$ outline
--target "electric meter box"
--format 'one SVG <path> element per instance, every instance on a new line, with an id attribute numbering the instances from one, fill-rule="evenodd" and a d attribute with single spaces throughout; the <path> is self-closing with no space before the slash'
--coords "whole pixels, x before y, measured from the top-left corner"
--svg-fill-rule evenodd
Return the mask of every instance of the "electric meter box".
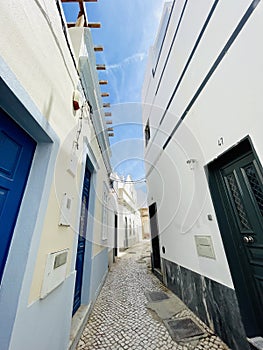
<path id="1" fill-rule="evenodd" d="M 56 288 L 61 284 L 63 283 L 66 277 L 67 263 L 69 249 L 66 249 L 52 253 L 49 253 L 47 257 L 45 270 L 43 282 L 41 291 L 41 295 L 40 298 L 42 299 L 44 298 Z"/>

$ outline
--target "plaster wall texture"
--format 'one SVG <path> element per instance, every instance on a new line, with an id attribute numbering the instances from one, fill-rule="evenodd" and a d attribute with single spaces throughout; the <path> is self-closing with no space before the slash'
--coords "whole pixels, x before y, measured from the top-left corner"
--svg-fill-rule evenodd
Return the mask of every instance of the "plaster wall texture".
<path id="1" fill-rule="evenodd" d="M 10 106 L 1 98 L 1 107 L 38 142 L 32 167 L 11 245 L 1 288 L 1 314 L 8 315 L 0 336 L 2 349 L 16 348 L 23 338 L 23 346 L 29 348 L 38 347 L 42 343 L 43 348 L 62 349 L 68 340 L 70 327 L 75 275 L 75 264 L 83 180 L 87 156 L 90 160 L 93 172 L 91 184 L 92 194 L 88 224 L 92 231 L 87 233 L 91 242 L 95 242 L 90 250 L 93 258 L 105 250 L 101 240 L 101 219 L 104 182 L 108 182 L 108 171 L 102 158 L 94 128 L 87 108 L 84 112 L 78 150 L 74 148 L 80 123 L 81 111 L 73 111 L 72 100 L 74 90 L 81 89 L 78 75 L 64 35 L 58 9 L 55 1 L 37 0 L 18 3 L 12 0 L 1 4 L 0 27 L 3 34 L 0 39 L 1 55 L 0 67 L 7 97 L 10 90 Z M 43 281 L 47 255 L 63 249 L 69 249 L 65 282 L 48 295 L 45 299 L 39 300 Z M 61 204 L 65 193 L 71 198 L 71 205 L 69 221 L 70 226 L 59 225 L 61 214 Z M 107 270 L 107 263 L 96 263 L 96 271 L 100 271 L 99 276 L 103 276 Z M 73 175 L 69 170 L 71 158 L 74 154 L 77 160 Z M 15 273 L 16 283 L 8 282 Z M 40 319 L 38 331 L 35 324 L 36 319 Z M 83 49 L 83 41 L 77 43 Z M 66 307 L 60 300 L 65 300 Z M 11 97 L 16 102 L 12 104 Z"/>
<path id="2" fill-rule="evenodd" d="M 187 113 L 187 107 L 251 3 L 245 1 L 219 1 L 196 48 L 197 38 L 213 5 L 213 1 L 204 1 L 201 5 L 192 0 L 186 5 L 175 40 L 170 51 L 172 32 L 174 35 L 184 5 L 184 1 L 176 1 L 158 64 L 154 76 L 152 72 L 153 56 L 154 50 L 151 51 L 143 89 L 143 121 L 145 126 L 149 119 L 151 137 L 145 150 L 146 170 L 149 189 L 148 204 L 157 203 L 160 245 L 166 248 L 165 254 L 161 252 L 162 257 L 227 286 L 233 288 L 231 277 L 209 190 L 205 166 L 245 137 L 249 135 L 260 160 L 262 160 L 263 144 L 260 132 L 262 128 L 261 107 L 261 96 L 263 47 L 256 38 L 258 32 L 262 31 L 263 6 L 261 2 L 256 8 Z M 197 256 L 194 235 L 211 235 L 216 259 L 209 259 Z M 162 148 L 180 118 L 186 116 L 172 136 L 171 141 Z M 179 84 L 167 112 L 165 110 L 177 84 Z M 191 159 L 197 160 L 192 168 L 187 162 Z M 193 49 L 194 53 L 186 67 L 187 62 Z M 212 214 L 212 221 L 208 220 L 208 214 Z M 169 61 L 165 61 L 170 49 Z"/>

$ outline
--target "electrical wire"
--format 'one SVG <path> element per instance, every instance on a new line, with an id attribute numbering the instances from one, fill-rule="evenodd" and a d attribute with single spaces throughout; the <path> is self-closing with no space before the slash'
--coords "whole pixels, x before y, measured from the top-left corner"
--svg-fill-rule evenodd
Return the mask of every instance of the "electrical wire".
<path id="1" fill-rule="evenodd" d="M 72 83 L 74 88 L 75 88 L 75 81 L 71 75 L 71 72 L 67 64 L 67 62 L 63 52 L 63 49 L 61 48 L 59 40 L 54 30 L 50 19 L 47 13 L 43 8 L 39 1 L 38 0 L 34 0 L 34 1 L 38 7 L 44 17 L 53 36 L 55 40 L 55 42 L 58 48 L 62 58 L 69 77 Z M 60 9 L 59 12 L 59 13 L 61 17 Z M 76 63 L 75 65 L 74 63 L 75 67 L 76 67 Z M 58 6 L 57 6 L 58 8 L 60 7 Z M 75 63 L 75 59 L 74 62 Z"/>
<path id="2" fill-rule="evenodd" d="M 133 180 L 127 181 L 115 178 L 110 177 L 110 180 L 113 181 L 120 183 L 127 184 L 136 184 L 146 182 L 146 178 L 139 179 L 137 180 Z"/>

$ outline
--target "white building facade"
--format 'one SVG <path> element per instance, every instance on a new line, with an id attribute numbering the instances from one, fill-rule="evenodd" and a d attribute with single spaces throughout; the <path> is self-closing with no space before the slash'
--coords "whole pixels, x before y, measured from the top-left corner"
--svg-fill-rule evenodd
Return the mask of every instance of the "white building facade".
<path id="1" fill-rule="evenodd" d="M 129 176 L 125 179 L 115 174 L 112 175 L 113 184 L 113 188 L 117 196 L 118 202 L 118 212 L 117 235 L 118 233 L 117 244 L 118 252 L 123 251 L 128 248 L 141 241 L 142 237 L 142 226 L 140 217 L 140 213 L 138 209 L 137 200 L 137 193 L 131 177 Z"/>
<path id="2" fill-rule="evenodd" d="M 108 132 L 105 126 L 101 97 L 96 69 L 94 49 L 89 28 L 72 28 L 68 31 L 61 1 L 28 1 L 19 3 L 11 0 L 0 4 L 1 49 L 0 68 L 1 75 L 0 84 L 0 244 L 0 350 L 15 349 L 65 350 L 77 340 L 77 333 L 71 333 L 72 329 L 79 330 L 88 315 L 108 272 L 108 266 L 113 260 L 113 250 L 110 246 L 112 232 L 104 232 L 104 222 L 107 216 L 110 187 L 109 175 L 111 171 Z"/>
<path id="3" fill-rule="evenodd" d="M 153 268 L 157 275 L 207 324 L 234 350 L 249 349 L 247 338 L 263 337 L 263 230 L 262 211 L 263 207 L 262 159 L 263 155 L 261 89 L 263 74 L 263 47 L 257 35 L 263 31 L 263 5 L 261 1 L 193 1 L 178 0 L 165 4 L 159 31 L 155 44 L 150 51 L 143 91 L 143 118 L 145 137 L 146 176 L 149 190 L 148 201 L 151 224 Z"/>

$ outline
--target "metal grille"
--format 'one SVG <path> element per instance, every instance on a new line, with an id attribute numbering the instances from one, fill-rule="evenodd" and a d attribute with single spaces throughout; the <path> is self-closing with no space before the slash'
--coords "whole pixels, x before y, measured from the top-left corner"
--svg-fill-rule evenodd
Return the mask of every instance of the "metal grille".
<path id="1" fill-rule="evenodd" d="M 237 213 L 242 227 L 244 229 L 251 230 L 250 226 L 242 201 L 239 189 L 238 188 L 236 180 L 234 176 L 234 174 L 231 174 L 227 176 L 227 178 L 229 185 L 233 198 L 236 208 Z"/>
<path id="2" fill-rule="evenodd" d="M 144 293 L 146 294 L 145 295 L 149 302 L 161 301 L 162 300 L 169 299 L 169 298 L 166 293 L 162 292 L 155 291 L 151 292 L 152 291 L 148 291 Z"/>
<path id="3" fill-rule="evenodd" d="M 251 165 L 245 168 L 245 171 L 252 190 L 259 208 L 262 216 L 263 214 L 263 194 L 262 187 L 258 179 L 255 168 L 251 163 Z"/>
<path id="4" fill-rule="evenodd" d="M 188 317 L 183 319 L 164 320 L 164 323 L 169 332 L 169 333 L 174 341 L 179 342 L 188 342 L 197 338 L 200 338 L 206 336 L 205 332 L 190 318 Z"/>

